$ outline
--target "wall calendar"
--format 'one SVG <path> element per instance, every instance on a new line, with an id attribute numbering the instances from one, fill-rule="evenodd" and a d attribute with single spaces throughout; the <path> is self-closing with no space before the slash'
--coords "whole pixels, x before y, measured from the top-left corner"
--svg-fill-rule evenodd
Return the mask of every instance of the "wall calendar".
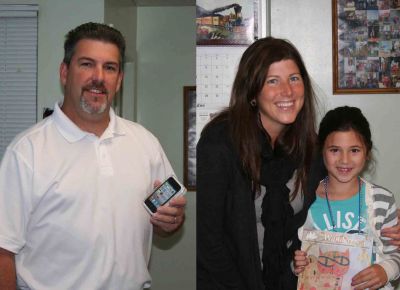
<path id="1" fill-rule="evenodd" d="M 196 52 L 196 137 L 196 144 L 200 136 L 201 132 L 205 124 L 217 113 L 228 106 L 233 82 L 241 56 L 247 47 L 197 47 Z"/>

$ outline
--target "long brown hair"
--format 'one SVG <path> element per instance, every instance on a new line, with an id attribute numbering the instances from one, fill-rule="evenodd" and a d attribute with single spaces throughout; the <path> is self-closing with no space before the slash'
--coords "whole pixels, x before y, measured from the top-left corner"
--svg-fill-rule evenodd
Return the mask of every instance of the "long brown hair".
<path id="1" fill-rule="evenodd" d="M 270 65 L 283 60 L 293 60 L 299 68 L 304 84 L 304 104 L 294 123 L 288 125 L 278 137 L 275 146 L 280 146 L 284 152 L 298 162 L 296 188 L 293 199 L 297 193 L 301 183 L 304 193 L 307 182 L 306 178 L 311 166 L 316 140 L 315 115 L 315 96 L 308 73 L 298 50 L 288 41 L 271 37 L 256 40 L 242 55 L 233 85 L 229 107 L 215 118 L 214 122 L 224 119 L 228 119 L 230 124 L 233 142 L 238 151 L 244 169 L 253 182 L 253 191 L 259 192 L 260 186 L 261 151 L 260 140 L 260 129 L 264 130 L 260 124 L 258 108 L 251 104 L 252 100 L 257 99 L 264 85 Z"/>

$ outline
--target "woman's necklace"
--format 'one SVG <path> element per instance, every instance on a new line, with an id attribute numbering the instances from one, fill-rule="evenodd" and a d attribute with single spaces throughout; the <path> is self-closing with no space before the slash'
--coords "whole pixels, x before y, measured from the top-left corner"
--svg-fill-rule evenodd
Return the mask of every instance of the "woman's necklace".
<path id="1" fill-rule="evenodd" d="M 323 181 L 325 196 L 330 216 L 331 222 L 333 226 L 333 231 L 336 232 L 336 228 L 337 226 L 333 218 L 333 215 L 329 199 L 328 194 L 328 189 L 327 191 L 328 185 L 328 183 L 329 179 L 327 175 Z M 358 179 L 358 197 L 359 203 L 358 210 L 358 232 L 360 235 L 361 231 L 361 180 L 359 176 Z"/>

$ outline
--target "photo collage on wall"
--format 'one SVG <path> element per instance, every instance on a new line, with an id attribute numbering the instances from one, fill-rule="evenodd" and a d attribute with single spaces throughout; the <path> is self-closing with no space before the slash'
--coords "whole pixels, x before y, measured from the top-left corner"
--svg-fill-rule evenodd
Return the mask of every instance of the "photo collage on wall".
<path id="1" fill-rule="evenodd" d="M 338 22 L 337 32 L 338 42 L 338 86 L 342 89 L 383 89 L 400 88 L 400 0 L 340 0 L 337 2 Z"/>

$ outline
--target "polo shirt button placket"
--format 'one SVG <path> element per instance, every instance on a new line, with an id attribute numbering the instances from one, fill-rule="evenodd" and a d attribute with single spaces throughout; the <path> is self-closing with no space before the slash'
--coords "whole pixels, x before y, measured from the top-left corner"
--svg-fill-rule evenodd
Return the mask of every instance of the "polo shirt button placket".
<path id="1" fill-rule="evenodd" d="M 98 157 L 100 169 L 101 174 L 103 175 L 112 176 L 113 174 L 113 168 L 112 166 L 110 157 L 106 145 L 107 147 L 106 142 L 103 141 L 99 141 L 97 145 L 98 147 Z"/>

